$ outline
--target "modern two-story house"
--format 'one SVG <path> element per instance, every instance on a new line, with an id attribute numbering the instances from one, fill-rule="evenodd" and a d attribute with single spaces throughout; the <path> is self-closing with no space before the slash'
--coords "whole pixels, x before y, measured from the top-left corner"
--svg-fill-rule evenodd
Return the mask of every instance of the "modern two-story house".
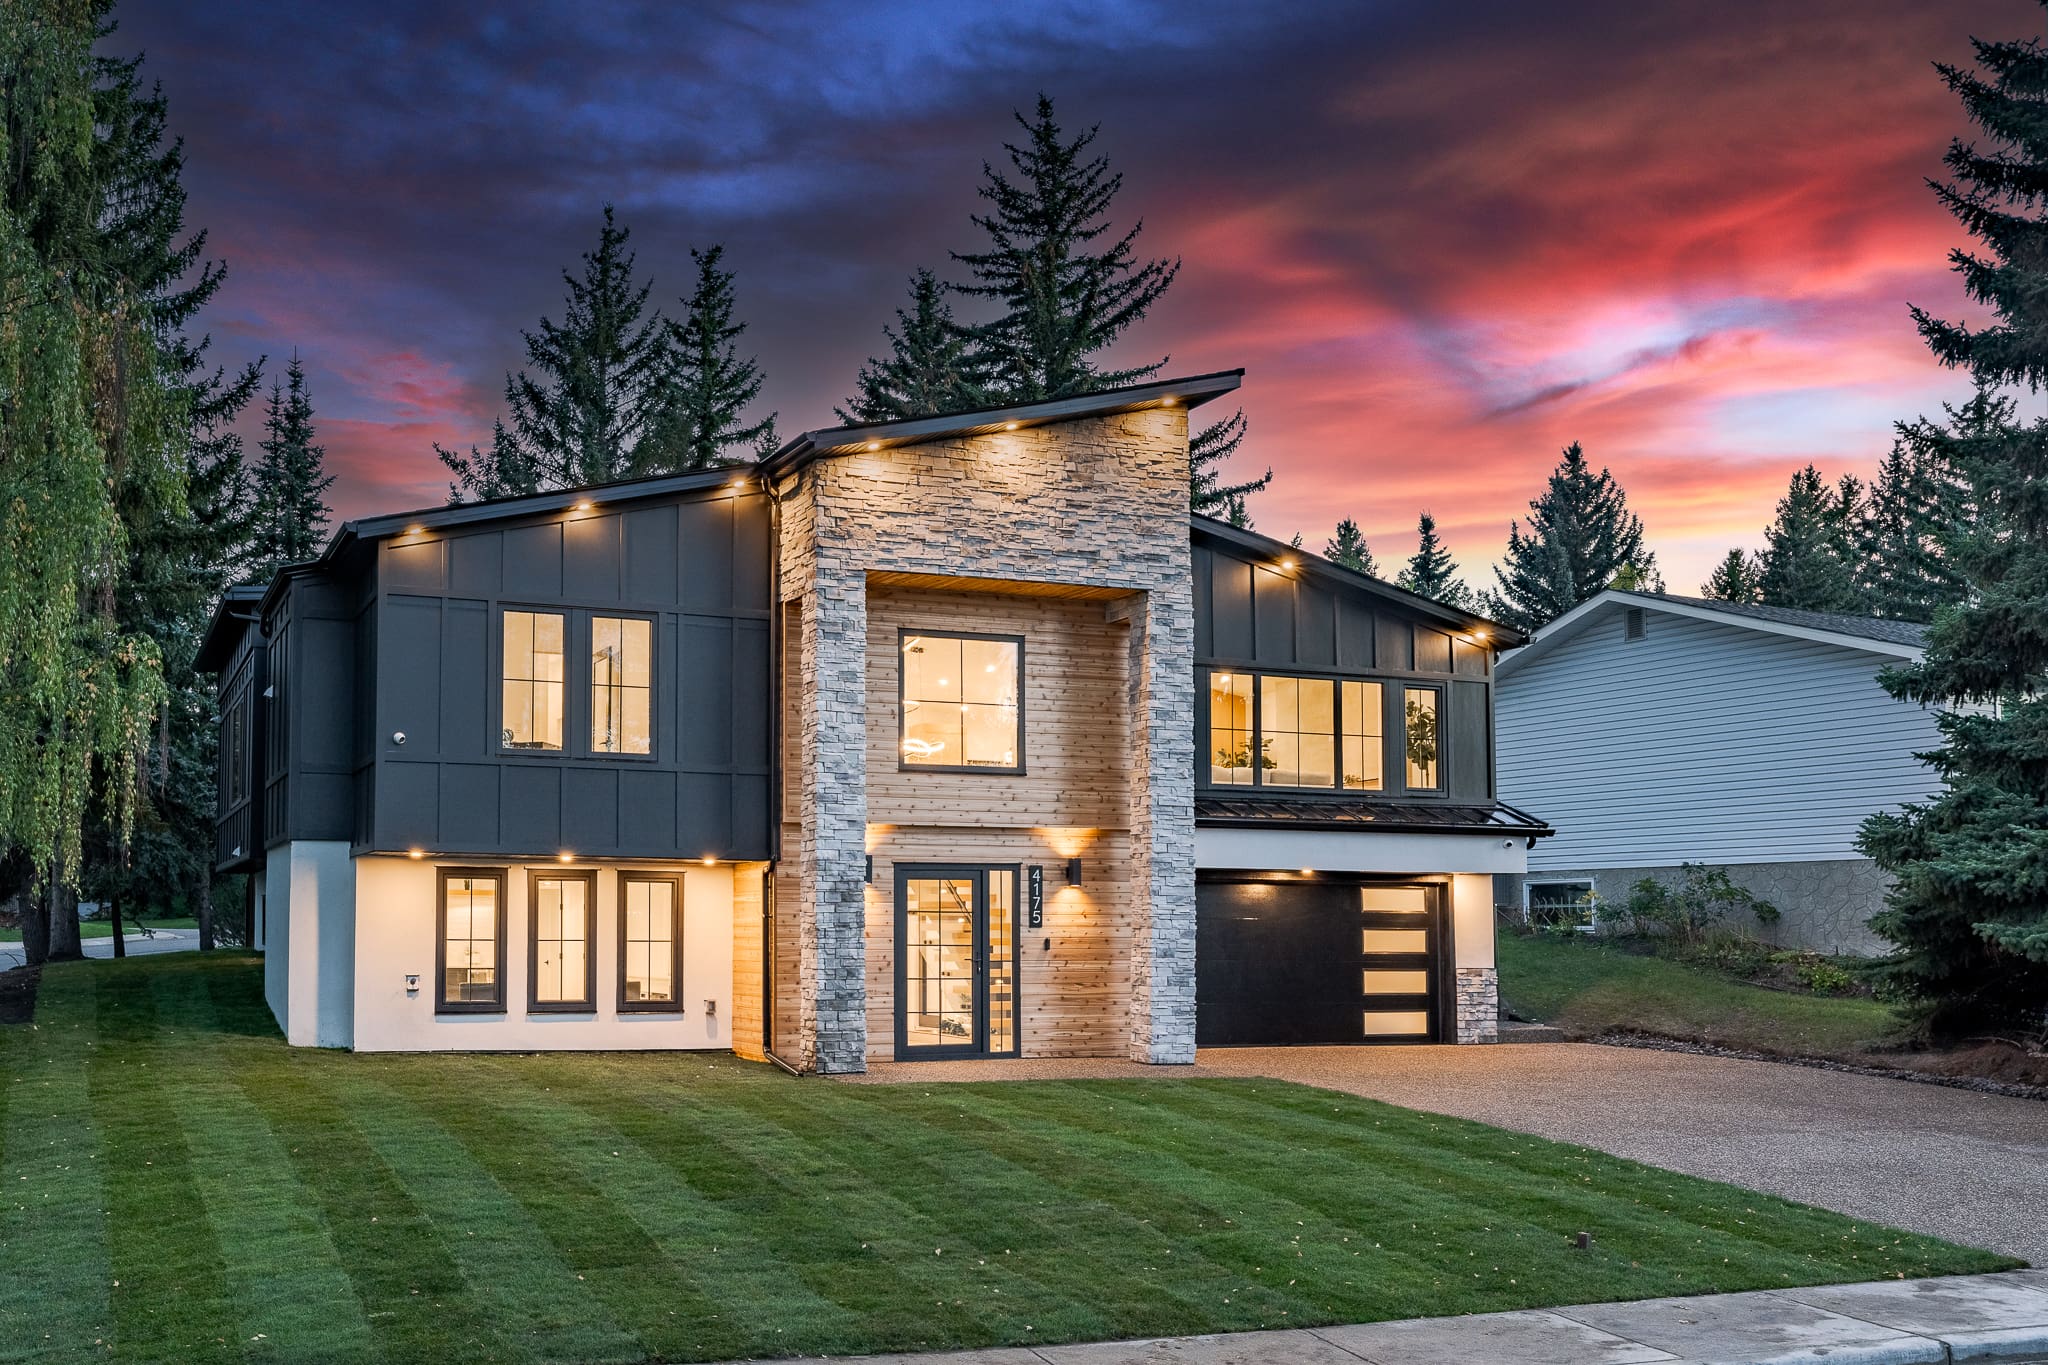
<path id="1" fill-rule="evenodd" d="M 1187 511 L 1189 410 L 1237 387 L 1233 371 L 991 411 L 806 433 L 755 465 L 358 520 L 342 526 L 320 558 L 223 600 L 201 654 L 222 681 L 219 867 L 251 873 L 268 998 L 291 1043 L 371 1050 L 721 1048 L 819 1073 L 922 1058 L 1098 1055 L 1184 1063 L 1199 1044 L 1492 1041 L 1497 1013 L 1491 877 L 1519 871 L 1544 824 L 1496 800 L 1492 722 L 1494 650 L 1520 639 L 1499 626 Z"/>

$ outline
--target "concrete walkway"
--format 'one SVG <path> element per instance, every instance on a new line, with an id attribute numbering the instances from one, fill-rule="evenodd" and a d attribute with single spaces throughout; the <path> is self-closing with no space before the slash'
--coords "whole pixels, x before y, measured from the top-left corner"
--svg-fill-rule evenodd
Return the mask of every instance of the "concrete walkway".
<path id="1" fill-rule="evenodd" d="M 2048 1264 L 2048 1103 L 1906 1081 L 1764 1062 L 1583 1044 L 1535 1044 L 1491 1047 L 1339 1047 L 1204 1049 L 1193 1067 L 1148 1067 L 1112 1059 L 903 1063 L 874 1067 L 865 1080 L 898 1082 L 1096 1076 L 1266 1076 L 1316 1085 L 1585 1146 L 1665 1168 L 1760 1190 L 1868 1220 Z"/>
<path id="2" fill-rule="evenodd" d="M 1964 1361 L 2048 1362 L 2048 1272 L 2033 1270 L 1987 1275 L 1668 1299 L 1290 1331 L 869 1358 L 871 1365 L 1285 1365 L 1677 1365 L 1776 1365 L 1795 1362 L 1835 1365 L 1943 1365 Z"/>

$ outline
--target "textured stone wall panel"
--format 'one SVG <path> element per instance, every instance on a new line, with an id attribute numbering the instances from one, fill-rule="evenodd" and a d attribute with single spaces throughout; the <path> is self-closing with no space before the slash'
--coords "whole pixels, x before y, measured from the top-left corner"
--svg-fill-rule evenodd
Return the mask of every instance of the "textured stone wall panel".
<path id="1" fill-rule="evenodd" d="M 1459 968 L 1456 973 L 1456 1042 L 1462 1044 L 1497 1043 L 1499 1038 L 1499 989 L 1497 968 Z"/>

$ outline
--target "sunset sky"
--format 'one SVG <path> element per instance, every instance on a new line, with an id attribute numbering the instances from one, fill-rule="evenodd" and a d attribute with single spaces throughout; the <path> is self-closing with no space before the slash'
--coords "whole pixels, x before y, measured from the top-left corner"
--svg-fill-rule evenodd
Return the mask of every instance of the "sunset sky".
<path id="1" fill-rule="evenodd" d="M 1891 424 L 1961 396 L 1967 381 L 1934 366 L 1907 318 L 1908 302 L 1967 318 L 1945 254 L 1963 241 L 1923 183 L 1964 121 L 1930 63 L 1969 61 L 1968 38 L 2040 33 L 2042 9 L 2026 0 L 1753 0 L 1514 3 L 1153 4 L 295 5 L 129 0 L 113 50 L 145 50 L 187 144 L 190 215 L 231 275 L 206 321 L 222 359 L 304 357 L 343 517 L 441 502 L 447 481 L 430 445 L 483 439 L 520 353 L 518 328 L 560 313 L 560 272 L 594 242 L 602 204 L 614 203 L 665 308 L 688 286 L 688 246 L 723 242 L 783 433 L 829 424 L 915 269 L 971 248 L 979 169 L 1041 89 L 1070 126 L 1102 125 L 1101 146 L 1126 177 L 1118 218 L 1145 222 L 1140 248 L 1184 260 L 1180 282 L 1118 356 L 1186 374 L 1243 365 L 1251 437 L 1238 465 L 1276 475 L 1252 508 L 1258 529 L 1320 548 L 1339 516 L 1355 515 L 1388 572 L 1412 550 L 1415 513 L 1430 508 L 1475 584 L 1569 440 L 1615 470 L 1644 519 L 1672 591 L 1690 592 L 1729 545 L 1754 546 L 1792 469 L 1868 473 L 1889 444 Z"/>

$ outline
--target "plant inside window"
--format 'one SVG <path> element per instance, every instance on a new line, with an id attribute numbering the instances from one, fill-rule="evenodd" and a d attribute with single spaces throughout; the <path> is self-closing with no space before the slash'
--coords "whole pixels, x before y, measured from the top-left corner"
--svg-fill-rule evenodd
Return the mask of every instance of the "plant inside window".
<path id="1" fill-rule="evenodd" d="M 564 616 L 556 613 L 506 611 L 503 618 L 503 678 L 501 744 L 508 749 L 559 751 L 563 748 L 565 684 Z"/>
<path id="2" fill-rule="evenodd" d="M 1440 786 L 1439 764 L 1440 732 L 1436 690 L 1427 688 L 1408 688 L 1405 697 L 1407 784 L 1410 789 L 1433 790 Z"/>
<path id="3" fill-rule="evenodd" d="M 901 663 L 902 762 L 913 767 L 1021 769 L 1021 640 L 925 634 L 903 636 Z"/>

